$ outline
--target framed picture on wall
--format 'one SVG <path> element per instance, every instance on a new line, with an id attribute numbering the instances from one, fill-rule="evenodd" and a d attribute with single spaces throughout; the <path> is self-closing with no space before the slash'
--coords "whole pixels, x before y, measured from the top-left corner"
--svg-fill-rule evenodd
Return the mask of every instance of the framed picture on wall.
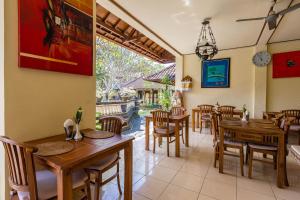
<path id="1" fill-rule="evenodd" d="M 223 58 L 223 59 L 203 60 L 202 63 L 201 87 L 204 88 L 229 88 L 230 86 L 230 58 Z"/>
<path id="2" fill-rule="evenodd" d="M 300 77 L 300 51 L 295 51 L 291 52 L 288 52 L 273 54 L 273 78 L 283 78 L 296 77 Z"/>
<path id="3" fill-rule="evenodd" d="M 93 74 L 93 0 L 87 0 L 19 0 L 19 66 L 22 68 L 28 68 L 53 71 L 77 74 L 92 76 Z"/>

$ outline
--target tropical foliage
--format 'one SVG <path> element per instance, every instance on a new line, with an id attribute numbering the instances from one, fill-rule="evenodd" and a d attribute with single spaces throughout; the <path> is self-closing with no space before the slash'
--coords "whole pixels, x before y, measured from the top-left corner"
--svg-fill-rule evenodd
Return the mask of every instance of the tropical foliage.
<path id="1" fill-rule="evenodd" d="M 164 110 L 169 111 L 171 106 L 172 98 L 172 93 L 170 88 L 169 87 L 170 83 L 171 85 L 171 81 L 168 76 L 166 76 L 162 79 L 162 83 L 163 83 L 165 87 L 162 90 L 159 95 L 159 103 L 162 107 Z"/>
<path id="2" fill-rule="evenodd" d="M 164 65 L 155 62 L 145 57 L 131 51 L 114 43 L 100 37 L 97 37 L 96 42 L 96 79 L 97 97 L 103 96 L 103 93 L 107 93 L 111 90 L 117 85 L 119 86 L 123 83 L 127 82 L 135 78 L 138 78 L 142 76 L 146 76 L 156 72 L 164 68 Z"/>

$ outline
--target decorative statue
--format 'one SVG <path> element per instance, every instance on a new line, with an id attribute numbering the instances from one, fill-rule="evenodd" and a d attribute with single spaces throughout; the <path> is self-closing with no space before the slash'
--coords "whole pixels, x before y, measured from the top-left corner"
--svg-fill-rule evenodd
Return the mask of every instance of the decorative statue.
<path id="1" fill-rule="evenodd" d="M 175 91 L 172 97 L 172 106 L 183 106 L 183 96 L 181 92 L 179 91 Z"/>

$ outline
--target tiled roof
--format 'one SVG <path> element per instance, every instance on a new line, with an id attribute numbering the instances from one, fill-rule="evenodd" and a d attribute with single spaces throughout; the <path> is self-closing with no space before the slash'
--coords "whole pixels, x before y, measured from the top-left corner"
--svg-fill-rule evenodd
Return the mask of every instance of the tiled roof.
<path id="1" fill-rule="evenodd" d="M 172 65 L 156 73 L 146 77 L 143 79 L 145 80 L 153 82 L 161 83 L 162 78 L 166 76 L 171 80 L 173 86 L 175 83 L 175 64 Z"/>
<path id="2" fill-rule="evenodd" d="M 135 89 L 157 89 L 161 88 L 161 85 L 153 83 L 149 83 L 149 82 L 145 84 L 145 82 L 148 82 L 144 80 L 143 77 L 139 77 L 121 85 L 121 87 L 123 87 Z"/>

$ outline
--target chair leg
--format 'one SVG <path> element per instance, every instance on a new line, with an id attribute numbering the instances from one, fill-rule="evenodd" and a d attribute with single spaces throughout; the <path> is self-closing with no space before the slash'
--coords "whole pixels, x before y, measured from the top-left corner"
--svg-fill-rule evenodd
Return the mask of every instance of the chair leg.
<path id="1" fill-rule="evenodd" d="M 243 169 L 244 163 L 244 151 L 242 146 L 240 149 L 240 164 L 241 176 L 244 176 L 244 167 Z"/>
<path id="2" fill-rule="evenodd" d="M 153 153 L 155 153 L 156 142 L 156 138 L 153 134 Z"/>
<path id="3" fill-rule="evenodd" d="M 200 118 L 200 134 L 202 131 L 202 118 Z"/>
<path id="4" fill-rule="evenodd" d="M 95 180 L 95 190 L 94 199 L 97 200 L 99 199 L 100 195 L 100 187 L 102 183 L 102 176 L 101 172 L 97 172 Z"/>
<path id="5" fill-rule="evenodd" d="M 169 137 L 167 137 L 167 155 L 169 158 Z"/>
<path id="6" fill-rule="evenodd" d="M 218 146 L 216 146 L 214 152 L 214 166 L 216 169 L 216 162 L 218 158 L 219 151 L 218 150 Z"/>
<path id="7" fill-rule="evenodd" d="M 253 155 L 253 149 L 251 148 L 250 147 L 249 158 L 248 164 L 249 163 L 248 178 L 250 178 L 251 180 L 252 176 L 252 169 Z"/>
<path id="8" fill-rule="evenodd" d="M 86 194 L 86 196 L 87 200 L 91 200 L 91 196 L 90 183 L 90 179 L 88 179 L 85 184 L 86 184 L 86 190 L 85 188 Z"/>
<path id="9" fill-rule="evenodd" d="M 277 168 L 277 157 L 276 153 L 274 154 L 273 155 L 273 160 L 274 170 L 278 169 Z"/>
<path id="10" fill-rule="evenodd" d="M 182 140 L 183 144 L 185 144 L 184 139 L 184 131 L 182 127 L 182 133 L 181 137 L 182 135 Z"/>
<path id="11" fill-rule="evenodd" d="M 120 183 L 119 169 L 119 162 L 117 165 L 117 178 L 118 186 L 119 194 L 122 195 L 122 191 Z"/>
<path id="12" fill-rule="evenodd" d="M 299 131 L 298 138 L 298 145 L 300 145 L 300 133 Z"/>
<path id="13" fill-rule="evenodd" d="M 250 152 L 248 144 L 246 147 L 246 164 L 247 166 L 249 164 L 248 160 L 249 162 L 249 154 Z"/>
<path id="14" fill-rule="evenodd" d="M 212 128 L 212 123 L 210 121 L 209 125 L 210 127 L 210 131 L 211 135 L 213 135 Z"/>

